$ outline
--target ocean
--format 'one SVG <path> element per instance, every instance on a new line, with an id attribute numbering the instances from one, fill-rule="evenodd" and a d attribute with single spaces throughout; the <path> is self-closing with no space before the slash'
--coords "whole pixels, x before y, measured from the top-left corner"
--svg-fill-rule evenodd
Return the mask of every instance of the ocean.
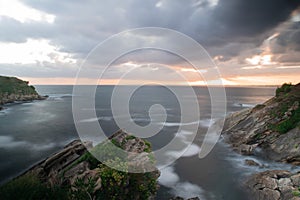
<path id="1" fill-rule="evenodd" d="M 5 105 L 6 109 L 0 112 L 0 182 L 3 183 L 21 173 L 43 159 L 61 149 L 72 140 L 79 138 L 74 124 L 72 112 L 72 86 L 36 86 L 37 91 L 41 94 L 50 96 L 47 100 Z M 176 196 L 187 198 L 196 196 L 208 200 L 245 200 L 249 198 L 242 188 L 244 178 L 252 173 L 263 170 L 257 167 L 245 166 L 244 161 L 247 157 L 242 157 L 234 152 L 220 140 L 209 155 L 200 160 L 198 155 L 204 135 L 208 127 L 213 123 L 215 119 L 210 119 L 210 96 L 206 87 L 194 87 L 200 109 L 199 129 L 196 137 L 189 149 L 174 163 L 161 170 L 159 181 L 160 187 L 156 199 L 166 199 Z M 153 150 L 157 150 L 167 144 L 177 132 L 180 125 L 181 110 L 176 96 L 165 87 L 159 86 L 145 86 L 138 89 L 133 95 L 130 100 L 129 108 L 132 120 L 140 126 L 145 126 L 150 123 L 149 108 L 155 104 L 160 104 L 166 109 L 167 117 L 162 130 L 156 135 L 147 139 L 152 143 Z M 262 103 L 273 96 L 276 88 L 272 87 L 226 87 L 227 99 L 227 114 L 247 108 L 253 107 L 257 104 Z M 114 86 L 98 86 L 95 98 L 96 102 L 95 107 L 97 118 L 91 118 L 83 119 L 80 123 L 90 123 L 97 120 L 106 135 L 110 135 L 119 129 L 115 121 L 116 117 L 122 119 L 122 116 L 113 116 L 110 101 Z M 289 166 L 249 157 L 261 163 L 270 168 L 288 168 Z M 129 86 L 123 86 L 125 91 Z M 171 156 L 177 153 L 172 151 Z M 182 90 L 186 88 L 177 86 Z M 186 100 L 190 100 L 187 95 Z"/>

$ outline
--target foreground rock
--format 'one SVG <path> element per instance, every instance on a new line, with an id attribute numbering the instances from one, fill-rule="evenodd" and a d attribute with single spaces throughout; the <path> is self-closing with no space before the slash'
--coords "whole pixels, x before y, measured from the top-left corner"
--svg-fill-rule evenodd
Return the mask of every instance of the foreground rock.
<path id="1" fill-rule="evenodd" d="M 300 99 L 300 84 L 293 86 L 289 86 L 290 90 L 285 93 L 278 93 L 277 96 L 264 103 L 253 108 L 240 111 L 229 116 L 226 120 L 223 133 L 226 142 L 228 142 L 239 153 L 246 155 L 252 155 L 254 154 L 265 157 L 269 159 L 281 162 L 290 163 L 296 165 L 300 165 L 300 123 L 299 125 L 300 117 L 300 109 L 299 105 Z M 261 151 L 261 154 L 257 153 L 258 147 Z"/>
<path id="2" fill-rule="evenodd" d="M 155 170 L 151 172 L 139 173 L 128 173 L 110 168 L 100 162 L 96 159 L 87 151 L 86 147 L 93 151 L 94 149 L 99 150 L 98 144 L 95 148 L 89 141 L 83 144 L 80 140 L 75 140 L 68 145 L 62 150 L 33 167 L 24 174 L 7 184 L 17 185 L 13 183 L 24 177 L 37 177 L 40 183 L 51 190 L 58 187 L 64 189 L 65 196 L 58 196 L 63 192 L 59 191 L 54 197 L 58 199 L 149 199 L 155 196 L 158 187 L 157 180 L 160 174 L 157 168 L 155 168 L 153 160 L 149 159 L 140 159 L 135 164 L 139 166 L 143 166 L 147 167 L 151 164 Z M 140 153 L 144 152 L 146 155 L 150 155 L 151 148 L 147 142 L 143 140 L 130 135 L 120 130 L 114 134 L 109 138 L 115 145 L 133 152 Z M 128 167 L 134 163 L 121 162 L 117 159 L 111 161 L 123 166 Z M 5 184 L 0 191 L 0 196 L 4 194 L 9 199 Z M 102 151 L 110 151 L 104 142 L 100 149 Z M 19 189 L 14 187 L 14 190 Z M 36 191 L 30 191 L 33 193 Z"/>
<path id="3" fill-rule="evenodd" d="M 0 110 L 3 109 L 1 106 L 2 105 L 9 103 L 19 102 L 23 102 L 37 100 L 42 100 L 47 98 L 47 96 L 42 96 L 38 94 L 33 86 L 29 86 L 27 81 L 24 81 L 14 77 L 8 77 L 0 76 L 0 106 Z"/>
<path id="4" fill-rule="evenodd" d="M 285 84 L 276 90 L 276 96 L 263 104 L 257 106 L 252 109 L 243 110 L 232 114 L 226 119 L 223 134 L 225 141 L 231 145 L 235 151 L 243 155 L 252 155 L 280 162 L 289 163 L 295 165 L 300 165 L 300 108 L 299 104 L 300 100 L 300 84 L 297 85 Z M 272 170 L 252 175 L 246 182 L 245 186 L 249 192 L 252 200 L 300 200 L 300 172 L 293 175 L 290 171 L 276 170 Z M 264 167 L 252 160 L 246 159 L 245 164 L 251 166 Z"/>
<path id="5" fill-rule="evenodd" d="M 300 200 L 299 194 L 300 178 L 300 172 L 295 174 L 291 174 L 290 172 L 282 170 L 275 170 L 271 171 L 268 171 L 253 175 L 246 183 L 246 186 L 252 196 L 253 199 L 274 200 Z"/>

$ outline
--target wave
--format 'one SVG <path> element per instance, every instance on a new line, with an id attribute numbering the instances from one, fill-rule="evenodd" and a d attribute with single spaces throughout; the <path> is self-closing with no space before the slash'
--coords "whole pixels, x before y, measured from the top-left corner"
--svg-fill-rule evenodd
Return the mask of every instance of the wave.
<path id="1" fill-rule="evenodd" d="M 186 126 L 198 124 L 202 127 L 206 127 L 205 128 L 209 127 L 213 124 L 214 124 L 216 120 L 214 119 L 204 119 L 200 120 L 191 122 L 182 123 L 174 122 L 170 122 L 158 123 L 167 127 L 180 126 Z"/>
<path id="2" fill-rule="evenodd" d="M 53 148 L 56 147 L 56 143 L 50 143 L 42 144 L 32 143 L 25 141 L 18 141 L 14 140 L 14 138 L 10 136 L 0 136 L 0 148 L 8 149 L 17 148 L 25 148 L 23 149 L 34 151 L 32 152 L 43 151 L 48 150 Z"/>
<path id="3" fill-rule="evenodd" d="M 233 107 L 249 108 L 251 108 L 255 107 L 255 104 L 251 104 L 239 103 L 233 103 Z"/>
<path id="4" fill-rule="evenodd" d="M 14 148 L 22 146 L 26 146 L 27 144 L 26 142 L 22 141 L 16 141 L 12 138 L 14 137 L 8 136 L 0 136 L 0 148 L 6 148 L 4 149 Z"/>
<path id="5" fill-rule="evenodd" d="M 175 171 L 175 170 L 174 166 L 169 166 L 160 170 L 161 173 L 159 178 L 158 179 L 159 184 L 162 185 L 171 189 L 171 193 L 175 196 L 179 196 L 185 198 L 185 199 L 194 197 L 198 196 L 201 200 L 203 199 L 204 200 L 205 199 L 203 194 L 204 190 L 199 186 L 195 184 L 193 184 L 189 182 L 181 182 L 179 176 Z"/>
<path id="6" fill-rule="evenodd" d="M 11 112 L 11 108 L 4 108 L 4 109 L 0 111 L 0 116 L 6 115 L 10 113 Z"/>
<path id="7" fill-rule="evenodd" d="M 256 156 L 249 156 L 241 155 L 235 152 L 231 149 L 229 149 L 230 153 L 225 156 L 225 159 L 229 161 L 234 164 L 234 168 L 238 171 L 242 173 L 242 175 L 247 176 L 251 175 L 252 174 L 262 172 L 268 170 L 287 170 L 292 172 L 296 172 L 300 170 L 300 166 L 295 166 L 290 164 L 277 162 L 260 158 Z M 250 166 L 246 164 L 246 160 L 252 160 L 259 164 L 257 165 L 259 166 Z M 229 146 L 222 141 L 222 142 L 219 143 L 227 148 L 231 148 Z"/>
<path id="8" fill-rule="evenodd" d="M 166 152 L 166 155 L 171 156 L 176 158 L 183 157 L 191 157 L 199 154 L 199 153 L 201 149 L 198 145 L 192 144 L 190 145 L 186 148 L 182 150 L 178 151 L 170 151 Z"/>
<path id="9" fill-rule="evenodd" d="M 65 93 L 67 94 L 49 94 L 47 100 L 55 100 L 62 101 L 64 98 L 73 97 L 73 94 Z"/>
<path id="10" fill-rule="evenodd" d="M 113 117 L 107 116 L 102 117 L 92 118 L 80 120 L 79 122 L 84 123 L 89 122 L 93 122 L 101 120 L 102 121 L 109 121 L 113 120 Z"/>

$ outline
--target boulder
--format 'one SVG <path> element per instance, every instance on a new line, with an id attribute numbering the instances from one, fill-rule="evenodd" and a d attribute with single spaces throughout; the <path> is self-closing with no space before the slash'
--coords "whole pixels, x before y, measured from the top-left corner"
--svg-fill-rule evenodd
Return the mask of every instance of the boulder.
<path id="1" fill-rule="evenodd" d="M 253 160 L 247 159 L 246 158 L 245 163 L 246 165 L 251 166 L 259 166 L 261 165 Z"/>
<path id="2" fill-rule="evenodd" d="M 294 174 L 294 175 L 287 171 L 283 170 L 270 170 L 272 171 L 267 171 L 252 175 L 245 184 L 245 186 L 249 192 L 249 193 L 253 195 L 253 200 L 258 200 L 273 199 L 284 200 L 297 199 L 293 194 L 294 191 L 298 190 L 299 185 L 297 181 L 298 181 L 298 174 Z"/>

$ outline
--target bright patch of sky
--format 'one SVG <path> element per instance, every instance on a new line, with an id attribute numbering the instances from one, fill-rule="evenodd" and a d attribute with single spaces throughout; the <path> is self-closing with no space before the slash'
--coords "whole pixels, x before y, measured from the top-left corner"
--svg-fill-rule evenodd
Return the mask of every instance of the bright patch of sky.
<path id="1" fill-rule="evenodd" d="M 72 59 L 70 54 L 61 52 L 54 46 L 50 44 L 49 40 L 37 40 L 29 39 L 24 43 L 0 43 L 0 63 L 9 64 L 29 64 L 39 62 L 45 62 L 54 63 L 58 62 L 67 63 L 75 63 L 77 60 Z"/>
<path id="2" fill-rule="evenodd" d="M 24 23 L 32 21 L 43 21 L 49 23 L 53 23 L 55 20 L 55 16 L 50 14 L 45 13 L 43 12 L 29 7 L 17 0 L 0 0 L 0 21 L 3 16 L 12 18 L 23 23 Z"/>

